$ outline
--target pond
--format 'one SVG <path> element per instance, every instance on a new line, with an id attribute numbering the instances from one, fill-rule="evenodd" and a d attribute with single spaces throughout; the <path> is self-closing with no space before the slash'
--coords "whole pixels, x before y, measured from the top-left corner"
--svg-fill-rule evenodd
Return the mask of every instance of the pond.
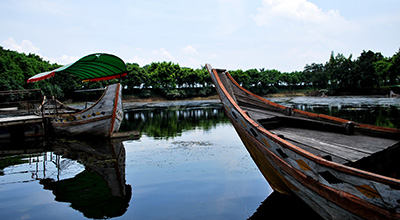
<path id="1" fill-rule="evenodd" d="M 121 131 L 139 130 L 141 134 L 137 140 L 95 140 L 63 139 L 48 140 L 34 139 L 16 143 L 0 142 L 0 219 L 96 219 L 103 218 L 136 219 L 260 219 L 267 217 L 272 220 L 277 216 L 281 219 L 305 218 L 310 219 L 318 219 L 315 213 L 298 200 L 274 193 L 253 162 L 226 116 L 218 100 L 210 101 L 170 102 L 154 103 L 132 103 L 126 105 L 125 118 L 121 127 Z M 386 104 L 373 99 L 366 104 L 361 100 L 353 100 L 351 105 L 350 100 L 333 99 L 329 102 L 325 99 L 309 99 L 304 98 L 282 98 L 273 100 L 282 104 L 313 111 L 350 112 L 348 115 L 352 117 L 367 109 L 368 114 L 377 113 L 382 115 L 388 112 L 394 115 L 382 116 L 389 118 L 391 123 L 398 126 L 400 105 L 396 99 Z M 364 116 L 353 119 L 362 120 Z"/>

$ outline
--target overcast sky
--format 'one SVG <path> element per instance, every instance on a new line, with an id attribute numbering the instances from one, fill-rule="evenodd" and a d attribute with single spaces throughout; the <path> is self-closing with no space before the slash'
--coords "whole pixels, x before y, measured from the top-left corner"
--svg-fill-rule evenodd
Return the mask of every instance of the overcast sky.
<path id="1" fill-rule="evenodd" d="M 121 57 L 125 62 L 138 63 L 143 66 L 152 62 L 171 61 L 183 67 L 199 68 L 207 62 L 214 67 L 223 68 L 232 70 L 258 68 L 275 69 L 288 72 L 302 70 L 306 64 L 327 62 L 332 51 L 357 58 L 363 50 L 379 52 L 388 57 L 400 50 L 400 0 L 394 0 L 223 0 L 114 0 L 110 1 L 92 0 L 0 0 L 0 44 L 3 48 L 28 53 L 34 53 L 53 63 L 64 64 L 70 63 L 88 54 L 100 52 L 110 53 Z"/>

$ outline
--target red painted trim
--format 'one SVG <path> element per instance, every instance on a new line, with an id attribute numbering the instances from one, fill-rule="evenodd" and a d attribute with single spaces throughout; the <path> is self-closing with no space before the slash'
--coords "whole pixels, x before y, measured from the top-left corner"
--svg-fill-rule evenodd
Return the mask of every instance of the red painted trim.
<path id="1" fill-rule="evenodd" d="M 53 77 L 54 77 L 55 73 L 54 71 L 48 74 L 44 74 L 46 75 L 39 77 L 31 78 L 27 80 L 27 83 L 31 83 L 39 81 Z"/>
<path id="2" fill-rule="evenodd" d="M 118 105 L 119 95 L 120 89 L 120 85 L 118 82 L 116 89 L 114 103 L 112 115 L 111 124 L 109 134 L 108 136 L 111 136 L 113 132 L 114 128 L 115 119 L 116 117 L 116 113 Z"/>
<path id="3" fill-rule="evenodd" d="M 114 79 L 121 78 L 127 76 L 127 73 L 123 73 L 123 74 L 116 75 L 103 77 L 92 79 L 88 79 L 82 81 L 84 82 L 93 82 L 102 81 Z"/>

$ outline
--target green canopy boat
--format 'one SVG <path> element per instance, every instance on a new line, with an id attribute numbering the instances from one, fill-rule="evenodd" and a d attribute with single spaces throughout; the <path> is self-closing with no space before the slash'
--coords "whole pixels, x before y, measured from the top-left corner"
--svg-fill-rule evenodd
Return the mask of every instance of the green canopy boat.
<path id="1" fill-rule="evenodd" d="M 108 80 L 123 77 L 127 75 L 127 72 L 125 62 L 118 57 L 111 54 L 101 53 L 97 53 L 95 54 L 91 54 L 84 57 L 73 63 L 71 63 L 51 71 L 40 73 L 29 78 L 27 82 L 30 83 L 35 82 L 53 77 L 57 73 L 69 73 L 77 76 L 84 81 L 88 81 L 92 82 L 97 81 Z"/>
<path id="2" fill-rule="evenodd" d="M 98 101 L 90 107 L 84 110 L 73 109 L 52 98 L 45 98 L 42 104 L 36 113 L 50 119 L 52 129 L 56 134 L 67 135 L 94 136 L 110 137 L 118 131 L 123 118 L 123 112 L 121 96 L 122 96 L 122 86 L 118 83 L 110 85 L 106 88 L 104 93 Z M 28 79 L 28 83 L 35 82 L 53 77 L 58 73 L 69 73 L 77 76 L 84 81 L 88 82 L 116 79 L 127 75 L 127 70 L 124 61 L 118 57 L 110 54 L 101 53 L 97 53 L 86 56 L 71 64 L 66 65 L 51 71 L 38 74 Z"/>
<path id="3" fill-rule="evenodd" d="M 100 53 L 91 54 L 84 57 L 73 63 L 65 65 L 61 67 L 51 71 L 40 73 L 28 79 L 27 82 L 30 83 L 40 81 L 49 78 L 53 77 L 57 73 L 69 73 L 77 76 L 84 81 L 97 81 L 108 80 L 123 77 L 127 75 L 126 65 L 123 60 L 116 56 L 110 54 Z"/>

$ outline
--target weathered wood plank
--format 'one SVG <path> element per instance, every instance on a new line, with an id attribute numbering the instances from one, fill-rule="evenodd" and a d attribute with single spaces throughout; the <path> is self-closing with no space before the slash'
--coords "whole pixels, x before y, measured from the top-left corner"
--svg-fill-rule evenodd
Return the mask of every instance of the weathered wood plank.
<path id="1" fill-rule="evenodd" d="M 353 162 L 358 160 L 371 154 L 355 148 L 351 149 L 337 143 L 333 142 L 329 142 L 319 139 L 318 135 L 311 137 L 302 136 L 295 133 L 291 132 L 286 129 L 278 129 L 273 131 L 279 135 L 283 135 L 284 139 L 297 143 L 307 146 L 319 151 L 324 155 L 324 154 L 333 156 L 338 157 L 345 160 L 349 162 Z"/>
<path id="2" fill-rule="evenodd" d="M 9 126 L 22 124 L 33 123 L 38 123 L 43 121 L 43 118 L 39 116 L 33 115 L 28 115 L 26 116 L 20 116 L 6 117 L 0 118 L 0 126 Z"/>
<path id="3" fill-rule="evenodd" d="M 129 131 L 127 132 L 120 132 L 112 133 L 111 138 L 116 139 L 138 139 L 140 136 L 140 132 L 138 131 Z"/>

